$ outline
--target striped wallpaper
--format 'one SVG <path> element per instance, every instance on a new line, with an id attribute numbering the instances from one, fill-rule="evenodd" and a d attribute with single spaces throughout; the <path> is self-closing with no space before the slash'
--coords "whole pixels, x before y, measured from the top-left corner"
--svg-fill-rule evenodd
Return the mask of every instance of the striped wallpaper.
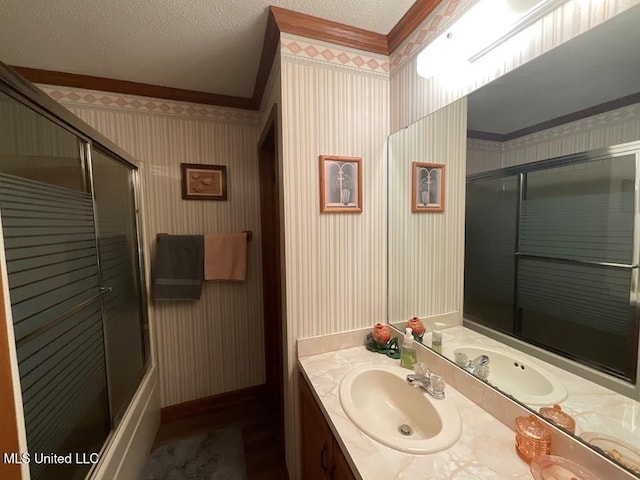
<path id="1" fill-rule="evenodd" d="M 298 56 L 282 48 L 282 127 L 284 134 L 282 147 L 284 204 L 284 216 L 288 374 L 289 384 L 285 394 L 287 450 L 287 461 L 292 478 L 298 478 L 293 472 L 299 472 L 298 445 L 298 423 L 296 361 L 296 342 L 298 338 L 331 333 L 369 326 L 385 319 L 386 305 L 386 178 L 385 169 L 386 139 L 388 135 L 389 97 L 388 75 L 384 72 Z M 362 157 L 363 212 L 359 214 L 321 214 L 319 202 L 319 158 L 321 154 Z M 296 37 L 283 35 L 283 43 L 291 43 Z M 384 62 L 386 57 L 376 56 L 376 62 Z M 351 58 L 359 54 L 355 51 L 347 51 Z M 324 46 L 317 41 L 315 48 L 321 50 Z"/>
<path id="2" fill-rule="evenodd" d="M 258 117 L 257 113 L 129 96 L 45 86 L 45 91 L 138 160 L 142 179 L 143 218 L 145 223 L 145 246 L 148 253 L 153 252 L 156 233 L 191 234 L 252 230 L 254 235 L 248 249 L 248 266 L 247 281 L 239 283 L 208 283 L 204 286 L 201 300 L 193 303 L 177 302 L 151 303 L 151 319 L 154 329 L 161 390 L 161 405 L 166 406 L 264 383 L 265 378 L 264 365 L 259 199 L 257 159 Z M 182 201 L 180 186 L 180 162 L 218 164 L 227 165 L 228 185 L 228 202 Z"/>
<path id="3" fill-rule="evenodd" d="M 395 132 L 525 63 L 635 5 L 639 4 L 640 0 L 570 0 L 478 61 L 479 73 L 475 77 L 456 82 L 422 78 L 417 75 L 416 64 L 417 55 L 423 47 L 434 39 L 449 26 L 472 4 L 472 0 L 445 0 L 391 57 L 390 91 L 391 105 L 391 131 Z"/>
<path id="4" fill-rule="evenodd" d="M 467 141 L 467 166 L 466 164 L 467 175 L 502 168 L 502 143 L 493 141 L 468 138 Z"/>
<path id="5" fill-rule="evenodd" d="M 464 217 L 465 205 L 465 191 L 455 186 L 465 183 L 467 106 L 466 98 L 462 98 L 391 136 L 389 140 L 389 169 L 388 286 L 389 322 L 403 322 L 415 316 L 424 317 L 454 312 L 458 313 L 458 322 L 462 323 L 462 310 L 464 262 L 462 253 L 464 248 L 464 224 L 457 220 Z M 411 208 L 411 162 L 445 163 L 445 208 L 443 213 L 412 213 Z"/>
<path id="6" fill-rule="evenodd" d="M 469 139 L 467 151 L 467 165 L 468 173 L 475 173 L 577 153 L 640 140 L 640 104 L 636 104 L 549 129 L 502 143 L 475 139 Z"/>
<path id="7" fill-rule="evenodd" d="M 298 419 L 295 363 L 297 338 L 366 327 L 386 317 L 386 137 L 392 133 L 463 97 L 468 92 L 639 2 L 640 0 L 572 0 L 533 27 L 538 36 L 529 46 L 516 54 L 499 49 L 489 56 L 497 63 L 470 86 L 442 85 L 417 77 L 414 60 L 421 47 L 455 19 L 474 0 L 446 0 L 390 58 L 284 34 L 260 113 L 237 111 L 78 90 L 48 88 L 50 94 L 61 90 L 58 100 L 140 160 L 143 178 L 147 247 L 152 247 L 156 232 L 181 233 L 253 229 L 255 237 L 251 245 L 249 281 L 241 285 L 206 285 L 202 301 L 194 305 L 153 306 L 163 406 L 264 382 L 261 306 L 259 216 L 256 141 L 274 103 L 279 105 L 282 208 L 285 290 L 285 390 L 287 461 L 292 480 L 298 478 Z M 459 147 L 460 138 L 449 132 L 451 156 L 447 158 L 447 213 L 433 219 L 425 243 L 438 254 L 442 272 L 429 313 L 449 313 L 456 301 L 461 309 L 463 246 L 465 151 Z M 363 213 L 350 215 L 319 214 L 318 156 L 324 154 L 363 157 Z M 230 176 L 230 200 L 224 204 L 180 201 L 178 182 L 180 162 L 227 163 Z M 455 128 L 461 128 L 465 102 L 458 102 L 442 113 Z"/>
<path id="8" fill-rule="evenodd" d="M 425 45 L 434 39 L 458 18 L 474 2 L 466 0 L 445 0 L 422 24 L 391 57 L 390 86 L 390 130 L 396 133 L 391 138 L 392 143 L 396 135 L 402 136 L 407 135 L 402 129 L 449 104 L 498 77 L 640 2 L 640 0 L 570 0 L 527 29 L 479 60 L 479 72 L 476 77 L 453 82 L 419 77 L 416 70 L 417 55 Z M 464 242 L 455 242 L 459 235 L 464 235 L 464 204 L 465 174 L 447 182 L 447 198 L 459 195 L 462 200 L 462 208 L 448 216 L 446 223 L 435 224 L 430 236 L 425 241 L 443 238 L 453 241 L 437 251 L 438 261 L 445 267 L 439 288 L 444 292 L 462 292 L 464 281 L 463 271 L 460 266 L 464 257 Z M 495 164 L 495 154 L 485 151 L 478 161 L 487 166 Z M 450 159 L 451 163 L 460 162 L 459 168 L 464 171 L 466 154 L 462 153 L 457 159 Z M 457 311 L 462 311 L 462 294 L 456 295 L 459 300 Z M 455 138 L 454 142 L 464 141 L 466 135 L 462 132 L 462 138 Z M 429 314 L 450 313 L 433 309 Z M 410 313 L 400 309 L 399 315 Z M 529 38 L 524 44 L 521 38 Z M 452 167 L 448 162 L 447 167 L 450 171 Z M 412 142 L 420 142 L 417 137 Z M 470 172 L 478 171 L 471 167 Z"/>

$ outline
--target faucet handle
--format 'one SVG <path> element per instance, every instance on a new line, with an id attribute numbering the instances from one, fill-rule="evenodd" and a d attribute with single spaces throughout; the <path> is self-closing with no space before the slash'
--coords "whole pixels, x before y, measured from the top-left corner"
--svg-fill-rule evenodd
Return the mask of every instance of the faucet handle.
<path id="1" fill-rule="evenodd" d="M 416 362 L 414 365 L 414 374 L 423 377 L 429 377 L 431 374 L 431 372 L 426 366 L 423 362 Z"/>
<path id="2" fill-rule="evenodd" d="M 483 364 L 485 365 L 479 365 L 479 366 L 475 368 L 475 374 L 479 379 L 484 381 L 488 381 L 488 377 L 490 372 L 490 368 L 489 365 Z"/>
<path id="3" fill-rule="evenodd" d="M 435 398 L 441 399 L 445 397 L 445 391 L 446 383 L 443 377 L 435 374 L 431 374 L 430 379 L 430 383 L 429 388 L 431 392 L 430 392 Z"/>
<path id="4" fill-rule="evenodd" d="M 455 355 L 455 363 L 459 366 L 464 368 L 465 367 L 469 364 L 469 359 L 466 353 L 462 352 L 456 352 Z"/>

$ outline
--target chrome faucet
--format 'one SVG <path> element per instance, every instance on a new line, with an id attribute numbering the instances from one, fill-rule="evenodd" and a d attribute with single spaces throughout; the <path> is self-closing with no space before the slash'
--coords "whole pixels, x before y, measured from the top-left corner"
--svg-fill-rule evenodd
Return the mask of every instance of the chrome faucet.
<path id="1" fill-rule="evenodd" d="M 481 366 L 485 366 L 489 364 L 490 362 L 490 358 L 486 355 L 483 354 L 470 361 L 469 362 L 465 368 L 465 369 L 471 373 L 475 373 L 476 369 Z"/>
<path id="2" fill-rule="evenodd" d="M 486 381 L 488 376 L 488 366 L 490 362 L 490 358 L 486 355 L 480 355 L 470 361 L 464 353 L 456 353 L 456 363 L 466 371 L 479 378 Z"/>
<path id="3" fill-rule="evenodd" d="M 444 390 L 446 385 L 444 380 L 441 376 L 434 374 L 427 370 L 426 375 L 412 374 L 407 375 L 406 380 L 409 384 L 423 389 L 432 396 L 437 399 L 441 399 L 445 398 L 445 394 Z"/>

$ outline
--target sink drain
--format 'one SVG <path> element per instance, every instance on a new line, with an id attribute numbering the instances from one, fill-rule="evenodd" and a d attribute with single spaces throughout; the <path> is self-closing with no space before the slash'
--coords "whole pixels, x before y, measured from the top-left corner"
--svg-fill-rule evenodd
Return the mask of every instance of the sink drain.
<path id="1" fill-rule="evenodd" d="M 405 424 L 403 424 L 398 427 L 399 432 L 403 435 L 408 436 L 412 434 L 412 429 L 409 425 Z"/>

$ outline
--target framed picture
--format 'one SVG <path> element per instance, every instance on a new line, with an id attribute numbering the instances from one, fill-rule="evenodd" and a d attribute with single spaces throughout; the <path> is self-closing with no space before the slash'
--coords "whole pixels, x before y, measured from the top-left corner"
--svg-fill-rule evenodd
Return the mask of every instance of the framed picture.
<path id="1" fill-rule="evenodd" d="M 412 187 L 411 192 L 412 212 L 444 212 L 445 190 L 445 165 L 443 164 L 412 162 Z"/>
<path id="2" fill-rule="evenodd" d="M 226 166 L 201 164 L 193 164 L 181 163 L 182 175 L 182 198 L 190 200 L 212 200 L 227 201 L 227 189 Z"/>
<path id="3" fill-rule="evenodd" d="M 320 181 L 320 213 L 362 213 L 362 186 L 361 157 L 350 157 L 321 155 L 319 159 Z"/>

